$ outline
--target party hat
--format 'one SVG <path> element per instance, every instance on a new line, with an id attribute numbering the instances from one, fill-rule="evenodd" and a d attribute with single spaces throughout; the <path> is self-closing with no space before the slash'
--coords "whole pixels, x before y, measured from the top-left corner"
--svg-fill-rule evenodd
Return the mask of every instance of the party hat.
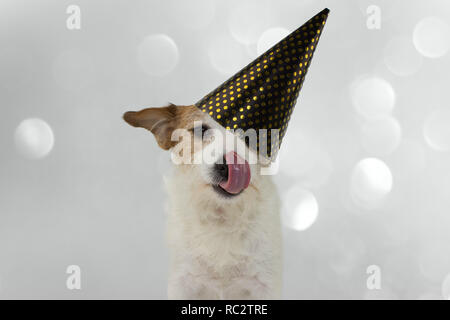
<path id="1" fill-rule="evenodd" d="M 194 105 L 208 114 L 221 125 L 228 130 L 239 129 L 243 131 L 254 129 L 257 134 L 256 146 L 250 146 L 260 153 L 264 148 L 263 155 L 269 158 L 274 159 L 278 151 L 300 91 L 313 55 L 327 18 L 329 10 L 325 9 L 286 37 Z M 278 133 L 276 138 L 274 133 Z"/>

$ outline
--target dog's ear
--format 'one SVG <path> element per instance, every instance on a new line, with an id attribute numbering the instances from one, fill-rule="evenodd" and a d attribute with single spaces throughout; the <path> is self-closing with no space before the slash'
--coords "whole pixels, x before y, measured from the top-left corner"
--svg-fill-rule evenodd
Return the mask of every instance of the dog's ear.
<path id="1" fill-rule="evenodd" d="M 123 119 L 129 124 L 134 127 L 139 127 L 144 128 L 152 132 L 156 139 L 158 144 L 162 149 L 167 150 L 175 145 L 177 141 L 171 141 L 172 132 L 177 128 L 177 107 L 174 105 L 170 105 L 166 107 L 156 108 L 147 108 L 137 112 L 133 111 L 126 112 L 123 116 Z"/>

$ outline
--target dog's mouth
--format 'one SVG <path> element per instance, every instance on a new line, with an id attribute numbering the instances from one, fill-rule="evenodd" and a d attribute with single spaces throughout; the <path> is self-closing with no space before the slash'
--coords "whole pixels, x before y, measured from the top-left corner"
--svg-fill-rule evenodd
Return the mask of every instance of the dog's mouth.
<path id="1" fill-rule="evenodd" d="M 217 185 L 213 185 L 213 189 L 218 193 L 223 196 L 228 197 L 233 197 L 238 195 L 242 193 L 249 185 L 251 177 L 250 168 L 248 162 L 244 159 L 239 156 L 236 152 L 232 151 L 224 155 L 225 164 L 221 165 L 219 170 L 221 170 L 221 180 Z"/>
<path id="2" fill-rule="evenodd" d="M 241 194 L 243 190 L 237 193 L 233 194 L 228 192 L 219 185 L 213 185 L 215 184 L 211 185 L 214 191 L 220 195 L 226 198 L 230 198 L 235 197 Z"/>

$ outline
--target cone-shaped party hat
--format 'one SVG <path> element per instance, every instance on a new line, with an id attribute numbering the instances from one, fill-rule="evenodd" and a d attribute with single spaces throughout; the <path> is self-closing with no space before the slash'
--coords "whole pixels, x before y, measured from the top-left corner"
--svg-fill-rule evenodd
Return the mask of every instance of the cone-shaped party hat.
<path id="1" fill-rule="evenodd" d="M 253 128 L 259 134 L 256 143 L 256 151 L 261 153 L 261 149 L 266 149 L 263 154 L 270 158 L 274 159 L 284 136 L 306 74 L 329 12 L 326 8 L 278 43 L 198 102 L 195 105 L 227 129 L 241 129 L 245 131 Z M 278 138 L 275 138 L 273 129 L 278 129 Z"/>

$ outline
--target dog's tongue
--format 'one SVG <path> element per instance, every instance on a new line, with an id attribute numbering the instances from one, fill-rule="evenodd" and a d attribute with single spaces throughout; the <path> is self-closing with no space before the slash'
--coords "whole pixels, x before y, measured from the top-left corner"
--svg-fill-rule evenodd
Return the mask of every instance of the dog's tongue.
<path id="1" fill-rule="evenodd" d="M 242 158 L 235 152 L 231 151 L 226 154 L 225 157 L 226 164 L 228 165 L 228 180 L 220 183 L 219 186 L 229 193 L 236 194 L 247 188 L 250 182 L 251 177 L 249 164 L 246 160 Z"/>

